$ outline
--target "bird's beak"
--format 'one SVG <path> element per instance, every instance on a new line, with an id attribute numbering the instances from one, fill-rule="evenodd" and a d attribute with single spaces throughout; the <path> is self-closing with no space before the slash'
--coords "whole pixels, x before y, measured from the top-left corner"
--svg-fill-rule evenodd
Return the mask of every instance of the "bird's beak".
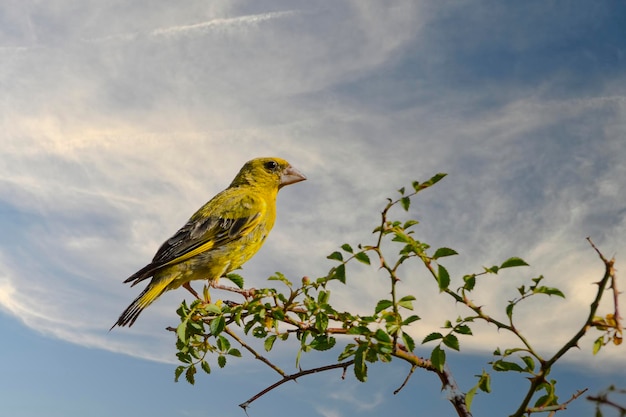
<path id="1" fill-rule="evenodd" d="M 282 187 L 291 184 L 306 180 L 306 177 L 300 172 L 296 169 L 290 165 L 282 171 L 280 181 L 279 187 Z"/>

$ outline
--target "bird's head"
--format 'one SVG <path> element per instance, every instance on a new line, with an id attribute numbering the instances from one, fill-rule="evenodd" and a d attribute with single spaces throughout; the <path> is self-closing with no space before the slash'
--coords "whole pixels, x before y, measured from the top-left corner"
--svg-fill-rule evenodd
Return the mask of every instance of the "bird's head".
<path id="1" fill-rule="evenodd" d="M 248 161 L 241 169 L 230 186 L 252 185 L 266 187 L 277 190 L 287 185 L 306 180 L 306 178 L 303 174 L 293 167 L 284 159 L 273 157 L 263 157 Z"/>

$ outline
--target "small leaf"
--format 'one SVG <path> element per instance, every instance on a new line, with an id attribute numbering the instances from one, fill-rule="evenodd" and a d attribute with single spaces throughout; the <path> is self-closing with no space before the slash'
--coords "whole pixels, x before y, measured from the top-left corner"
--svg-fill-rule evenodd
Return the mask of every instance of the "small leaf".
<path id="1" fill-rule="evenodd" d="M 266 338 L 264 343 L 264 347 L 267 352 L 271 351 L 272 348 L 277 336 L 275 335 L 270 335 L 270 336 Z"/>
<path id="2" fill-rule="evenodd" d="M 565 296 L 559 289 L 550 287 L 542 286 L 537 288 L 533 289 L 533 293 L 539 293 L 546 294 L 550 296 L 554 295 L 560 297 L 565 298 Z"/>
<path id="3" fill-rule="evenodd" d="M 237 349 L 236 348 L 232 348 L 226 353 L 234 357 L 242 357 L 242 356 L 241 352 Z"/>
<path id="4" fill-rule="evenodd" d="M 361 382 L 365 382 L 367 379 L 367 366 L 365 362 L 366 350 L 367 345 L 360 345 L 356 351 L 354 357 L 354 369 L 355 377 Z"/>
<path id="5" fill-rule="evenodd" d="M 342 264 L 332 270 L 330 277 L 330 279 L 336 279 L 345 284 L 346 283 L 345 266 L 346 265 Z"/>
<path id="6" fill-rule="evenodd" d="M 206 360 L 202 360 L 204 361 L 201 361 L 201 367 L 205 373 L 210 374 L 211 370 L 210 371 L 210 367 L 207 361 Z"/>
<path id="7" fill-rule="evenodd" d="M 409 197 L 402 197 L 400 200 L 401 205 L 405 211 L 408 211 L 410 206 L 411 201 Z"/>
<path id="8" fill-rule="evenodd" d="M 355 254 L 355 258 L 359 261 L 367 265 L 370 265 L 370 259 L 368 255 L 364 252 L 359 252 Z"/>
<path id="9" fill-rule="evenodd" d="M 500 269 L 514 267 L 524 266 L 528 266 L 528 264 L 522 259 L 518 257 L 512 257 L 507 260 L 503 262 L 501 266 L 499 267 Z"/>
<path id="10" fill-rule="evenodd" d="M 390 300 L 379 300 L 377 304 L 375 309 L 375 313 L 377 314 L 382 311 L 392 306 L 393 306 L 393 302 Z"/>
<path id="11" fill-rule="evenodd" d="M 442 334 L 437 332 L 433 332 L 428 335 L 423 339 L 422 344 L 424 344 L 431 341 L 440 339 L 444 338 Z"/>
<path id="12" fill-rule="evenodd" d="M 430 359 L 432 364 L 439 372 L 443 372 L 444 367 L 445 363 L 446 357 L 445 351 L 443 350 L 438 346 L 436 346 L 431 353 L 431 355 Z"/>
<path id="13" fill-rule="evenodd" d="M 188 383 L 192 385 L 194 385 L 195 381 L 195 374 L 197 371 L 195 366 L 193 365 L 192 365 L 186 370 L 185 375 L 185 377 Z"/>
<path id="14" fill-rule="evenodd" d="M 473 274 L 469 275 L 465 275 L 464 278 L 463 276 L 464 284 L 463 288 L 468 291 L 472 291 L 474 289 L 476 282 L 476 276 Z"/>
<path id="15" fill-rule="evenodd" d="M 593 349 L 592 351 L 594 355 L 598 353 L 600 351 L 604 344 L 604 338 L 605 337 L 601 336 L 595 340 L 593 344 Z"/>
<path id="16" fill-rule="evenodd" d="M 331 349 L 335 346 L 336 342 L 336 338 L 325 335 L 321 335 L 314 338 L 310 345 L 314 349 L 318 351 L 323 351 Z"/>
<path id="17" fill-rule="evenodd" d="M 532 357 L 528 356 L 522 356 L 521 358 L 524 362 L 526 364 L 526 368 L 529 372 L 533 372 L 535 367 L 535 363 Z"/>
<path id="18" fill-rule="evenodd" d="M 434 259 L 438 259 L 438 258 L 456 255 L 458 254 L 455 250 L 445 247 L 443 247 L 436 250 L 435 253 L 432 258 Z"/>
<path id="19" fill-rule="evenodd" d="M 217 359 L 218 365 L 220 368 L 224 368 L 226 366 L 226 362 L 227 362 L 226 356 L 222 355 L 219 355 Z"/>
<path id="20" fill-rule="evenodd" d="M 516 363 L 502 360 L 497 360 L 499 361 L 495 361 L 492 365 L 494 370 L 501 372 L 512 371 L 521 372 L 525 371 Z"/>
<path id="21" fill-rule="evenodd" d="M 343 256 L 340 252 L 336 251 L 327 256 L 327 259 L 341 261 L 339 262 L 343 261 Z"/>
<path id="22" fill-rule="evenodd" d="M 238 288 L 243 289 L 244 285 L 244 279 L 241 275 L 233 273 L 228 273 L 225 277 L 235 284 Z"/>
<path id="23" fill-rule="evenodd" d="M 403 297 L 398 301 L 398 305 L 404 308 L 411 310 L 413 310 L 413 306 L 412 302 L 416 299 L 415 297 L 411 295 L 406 295 L 408 296 Z"/>
<path id="24" fill-rule="evenodd" d="M 403 229 L 408 229 L 413 226 L 419 223 L 417 220 L 415 220 L 411 219 L 411 220 L 406 221 L 403 226 Z"/>
<path id="25" fill-rule="evenodd" d="M 438 272 L 437 279 L 439 286 L 440 291 L 444 291 L 444 290 L 448 289 L 450 282 L 450 278 L 448 272 L 445 267 L 441 266 L 443 265 L 438 265 Z"/>
<path id="26" fill-rule="evenodd" d="M 411 315 L 402 322 L 402 325 L 408 325 L 420 319 L 421 318 L 416 315 Z"/>
<path id="27" fill-rule="evenodd" d="M 478 385 L 480 390 L 484 392 L 489 393 L 491 392 L 491 388 L 490 384 L 491 380 L 490 378 L 490 374 L 486 372 L 483 370 L 481 377 L 480 377 Z"/>
<path id="28" fill-rule="evenodd" d="M 458 338 L 453 334 L 447 334 L 443 339 L 443 343 L 448 347 L 457 351 L 461 350 L 460 349 Z"/>
<path id="29" fill-rule="evenodd" d="M 181 365 L 182 366 L 178 366 L 175 370 L 175 382 L 178 382 L 179 379 L 183 372 L 184 372 L 185 368 L 185 367 Z"/>
<path id="30" fill-rule="evenodd" d="M 220 315 L 211 320 L 209 324 L 209 328 L 212 335 L 216 336 L 218 335 L 224 330 L 225 326 L 225 319 L 223 315 Z"/>
<path id="31" fill-rule="evenodd" d="M 474 397 L 477 391 L 478 387 L 478 385 L 476 385 L 470 389 L 465 395 L 465 403 L 467 407 L 467 411 L 471 411 L 471 405 L 473 401 L 473 397 Z"/>
<path id="32" fill-rule="evenodd" d="M 515 304 L 514 302 L 510 302 L 507 306 L 505 310 L 508 318 L 511 319 L 513 314 L 513 310 L 515 306 Z"/>
<path id="33" fill-rule="evenodd" d="M 460 325 L 455 328 L 455 332 L 460 334 L 467 335 L 472 335 L 472 332 L 470 327 L 466 325 Z"/>
<path id="34" fill-rule="evenodd" d="M 409 352 L 412 352 L 415 348 L 415 342 L 413 338 L 408 334 L 406 332 L 402 332 L 402 338 L 406 348 Z"/>
<path id="35" fill-rule="evenodd" d="M 186 335 L 188 320 L 186 319 L 181 322 L 181 323 L 177 328 L 177 336 L 179 340 L 186 343 L 187 339 L 187 333 Z"/>
<path id="36" fill-rule="evenodd" d="M 349 253 L 353 253 L 353 249 L 352 248 L 349 244 L 346 243 L 341 246 L 341 247 L 343 250 Z"/>

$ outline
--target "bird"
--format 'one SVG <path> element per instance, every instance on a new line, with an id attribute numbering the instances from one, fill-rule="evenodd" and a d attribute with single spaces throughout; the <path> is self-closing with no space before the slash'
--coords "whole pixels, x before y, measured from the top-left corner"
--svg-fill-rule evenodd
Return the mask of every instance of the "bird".
<path id="1" fill-rule="evenodd" d="M 208 280 L 211 285 L 215 285 L 219 278 L 239 268 L 256 254 L 266 239 L 275 222 L 276 212 L 276 198 L 279 190 L 285 186 L 306 180 L 305 176 L 285 160 L 277 157 L 261 157 L 246 162 L 228 187 L 216 195 L 193 214 L 186 224 L 160 246 L 150 263 L 127 278 L 123 283 L 132 283 L 131 287 L 151 278 L 150 282 L 131 304 L 124 310 L 110 330 L 116 327 L 132 326 L 144 309 L 164 293 L 182 286 L 197 296 L 189 282 L 193 280 Z"/>

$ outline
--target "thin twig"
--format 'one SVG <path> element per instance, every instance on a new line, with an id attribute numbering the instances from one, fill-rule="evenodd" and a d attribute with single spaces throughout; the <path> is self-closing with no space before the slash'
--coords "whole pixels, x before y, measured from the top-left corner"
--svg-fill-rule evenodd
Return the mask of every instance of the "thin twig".
<path id="1" fill-rule="evenodd" d="M 330 370 L 334 369 L 343 368 L 344 370 L 344 376 L 345 374 L 345 370 L 354 363 L 354 360 L 344 362 L 320 367 L 307 370 L 303 370 L 294 374 L 288 375 L 284 375 L 283 378 L 270 386 L 264 389 L 243 403 L 238 405 L 245 410 L 249 407 L 251 403 L 286 382 L 295 380 L 300 377 L 307 375 Z"/>
<path id="2" fill-rule="evenodd" d="M 247 350 L 257 359 L 264 363 L 275 371 L 282 376 L 285 377 L 286 373 L 266 358 L 258 353 L 257 351 L 248 345 L 228 327 L 224 327 L 224 332 L 226 333 L 239 343 L 243 348 Z"/>
<path id="3" fill-rule="evenodd" d="M 580 390 L 576 391 L 566 402 L 549 406 L 535 407 L 527 409 L 527 413 L 547 412 L 550 411 L 549 417 L 554 415 L 557 411 L 561 411 L 566 409 L 569 404 L 578 398 L 588 390 L 587 388 Z"/>
<path id="4" fill-rule="evenodd" d="M 416 365 L 412 365 L 412 366 L 408 374 L 403 382 L 400 387 L 396 389 L 393 393 L 395 395 L 397 395 L 406 385 L 417 367 Z"/>

